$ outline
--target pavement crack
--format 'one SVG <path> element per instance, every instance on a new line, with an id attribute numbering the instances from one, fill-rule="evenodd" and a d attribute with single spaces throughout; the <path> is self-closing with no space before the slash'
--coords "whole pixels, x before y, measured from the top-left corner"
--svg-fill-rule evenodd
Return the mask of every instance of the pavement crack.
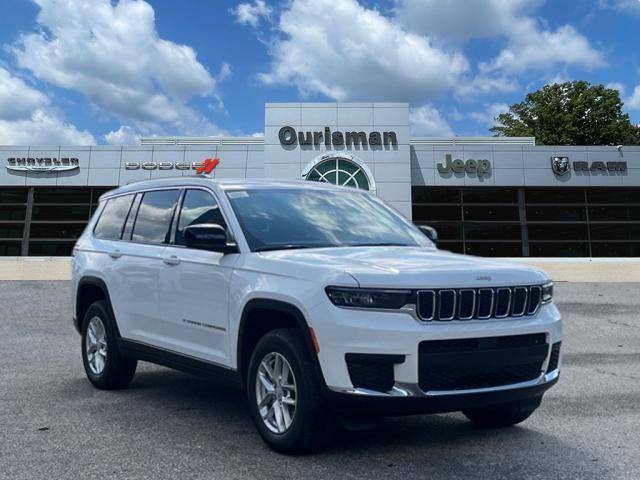
<path id="1" fill-rule="evenodd" d="M 620 374 L 615 372 L 608 371 L 600 368 L 595 367 L 592 370 L 598 373 L 605 375 L 613 376 L 618 378 L 622 378 L 634 380 L 639 380 L 640 382 L 640 377 L 635 376 L 631 375 Z"/>
<path id="2" fill-rule="evenodd" d="M 626 322 L 621 321 L 617 321 L 609 318 L 604 318 L 606 319 L 604 320 L 613 325 L 619 326 L 632 327 L 638 328 L 638 325 L 633 325 Z"/>

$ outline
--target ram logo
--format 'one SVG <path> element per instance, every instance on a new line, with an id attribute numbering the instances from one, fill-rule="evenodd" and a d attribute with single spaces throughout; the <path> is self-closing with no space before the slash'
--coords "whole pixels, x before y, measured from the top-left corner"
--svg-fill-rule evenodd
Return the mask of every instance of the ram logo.
<path id="1" fill-rule="evenodd" d="M 551 164 L 552 170 L 556 175 L 560 176 L 564 175 L 570 171 L 570 166 L 569 157 L 559 156 L 552 156 L 551 159 Z"/>

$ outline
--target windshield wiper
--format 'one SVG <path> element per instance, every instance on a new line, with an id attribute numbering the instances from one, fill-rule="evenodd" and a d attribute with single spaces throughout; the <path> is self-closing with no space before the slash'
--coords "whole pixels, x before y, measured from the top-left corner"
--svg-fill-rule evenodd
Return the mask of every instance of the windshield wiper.
<path id="1" fill-rule="evenodd" d="M 257 247 L 252 251 L 259 252 L 279 250 L 291 250 L 295 249 L 316 248 L 320 248 L 327 247 L 327 245 L 314 245 L 292 244 L 286 244 L 282 245 L 265 245 Z"/>

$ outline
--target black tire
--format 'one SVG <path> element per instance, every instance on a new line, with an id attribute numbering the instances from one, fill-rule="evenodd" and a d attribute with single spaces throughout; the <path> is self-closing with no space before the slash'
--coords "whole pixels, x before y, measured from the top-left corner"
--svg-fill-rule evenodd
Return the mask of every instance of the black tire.
<path id="1" fill-rule="evenodd" d="M 118 348 L 115 322 L 110 313 L 105 301 L 95 301 L 87 310 L 82 323 L 81 348 L 84 368 L 87 376 L 90 381 L 96 388 L 109 390 L 126 388 L 134 376 L 137 365 L 137 360 L 127 358 L 121 355 Z M 102 370 L 98 373 L 94 372 L 90 365 L 86 346 L 90 320 L 96 317 L 101 321 L 105 331 L 106 345 L 106 358 Z"/>
<path id="2" fill-rule="evenodd" d="M 540 396 L 528 399 L 480 408 L 474 409 L 464 410 L 463 414 L 476 425 L 485 428 L 501 428 L 510 427 L 520 423 L 529 418 L 540 405 L 542 397 Z"/>
<path id="3" fill-rule="evenodd" d="M 330 438 L 335 423 L 322 397 L 321 389 L 307 348 L 300 332 L 294 329 L 280 329 L 269 333 L 260 340 L 252 354 L 248 370 L 246 388 L 250 412 L 255 425 L 265 442 L 275 451 L 287 454 L 302 454 L 316 451 L 325 446 Z M 256 387 L 256 381 L 260 364 L 265 357 L 273 352 L 282 355 L 288 362 L 295 378 L 297 393 L 295 410 L 290 427 L 283 433 L 274 433 L 267 426 L 263 420 L 258 407 Z"/>

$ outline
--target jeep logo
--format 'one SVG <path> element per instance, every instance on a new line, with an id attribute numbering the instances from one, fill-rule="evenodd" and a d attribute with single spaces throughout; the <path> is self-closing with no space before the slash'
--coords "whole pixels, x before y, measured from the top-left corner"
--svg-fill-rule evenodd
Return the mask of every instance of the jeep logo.
<path id="1" fill-rule="evenodd" d="M 458 159 L 452 160 L 452 154 L 445 154 L 445 163 L 438 163 L 437 168 L 439 173 L 443 174 L 452 173 L 450 172 L 458 173 L 477 174 L 478 176 L 487 175 L 491 172 L 491 162 L 486 159 L 468 159 L 465 161 Z"/>

